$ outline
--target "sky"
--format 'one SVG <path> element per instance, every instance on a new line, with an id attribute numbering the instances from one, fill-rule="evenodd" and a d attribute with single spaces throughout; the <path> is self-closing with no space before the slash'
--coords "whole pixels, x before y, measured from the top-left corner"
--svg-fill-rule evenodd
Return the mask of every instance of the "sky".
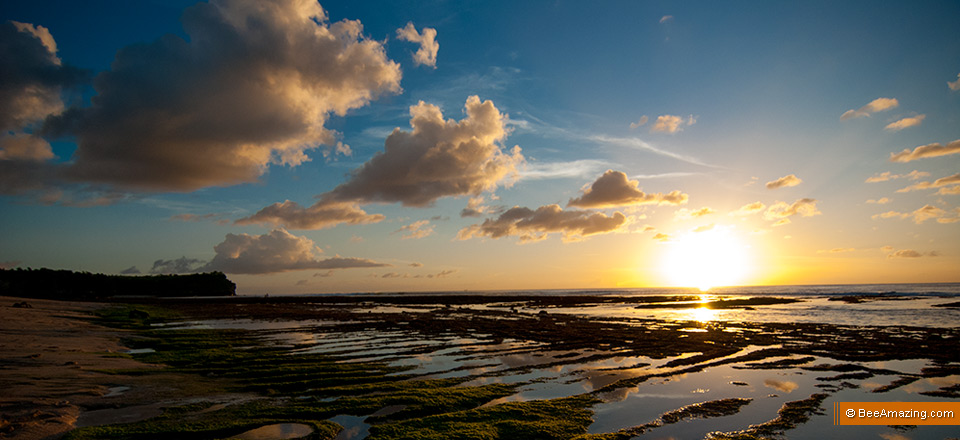
<path id="1" fill-rule="evenodd" d="M 243 294 L 616 288 L 678 286 L 707 288 L 727 285 L 960 282 L 960 43 L 958 2 L 842 2 L 474 1 L 376 2 L 288 0 L 134 1 L 36 1 L 6 1 L 0 7 L 0 267 L 67 269 L 114 274 L 225 272 Z"/>

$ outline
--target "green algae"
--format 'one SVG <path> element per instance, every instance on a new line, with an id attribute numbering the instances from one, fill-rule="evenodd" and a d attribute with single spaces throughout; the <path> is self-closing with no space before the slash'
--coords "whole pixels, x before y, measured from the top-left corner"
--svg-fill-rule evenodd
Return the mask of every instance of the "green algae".
<path id="1" fill-rule="evenodd" d="M 826 394 L 813 394 L 807 399 L 785 403 L 779 410 L 777 418 L 758 425 L 753 425 L 744 430 L 735 432 L 712 432 L 706 437 L 710 440 L 748 440 L 774 438 L 781 436 L 786 431 L 794 428 L 798 425 L 807 422 L 813 414 L 822 414 L 822 402 L 829 396 Z"/>
<path id="2" fill-rule="evenodd" d="M 753 399 L 745 398 L 731 398 L 705 402 L 689 405 L 673 411 L 661 415 L 660 419 L 666 424 L 676 423 L 682 420 L 693 418 L 705 418 L 726 416 L 738 413 L 741 407 L 750 403 Z"/>
<path id="3" fill-rule="evenodd" d="M 398 440 L 405 439 L 438 440 L 455 438 L 465 440 L 511 439 L 550 440 L 567 440 L 584 434 L 591 421 L 592 411 L 588 408 L 601 401 L 591 396 L 580 395 L 566 398 L 502 403 L 497 405 L 436 415 L 389 424 L 371 426 L 369 440 Z"/>
<path id="4" fill-rule="evenodd" d="M 613 433 L 593 434 L 587 434 L 573 437 L 577 440 L 628 440 L 665 425 L 696 418 L 708 418 L 728 416 L 738 413 L 742 407 L 750 403 L 753 399 L 743 398 L 728 398 L 693 404 L 662 414 L 655 420 L 645 424 L 623 429 Z"/>
<path id="5" fill-rule="evenodd" d="M 292 414 L 285 417 L 278 417 L 280 408 L 269 402 L 254 402 L 245 404 L 233 405 L 217 411 L 202 411 L 209 408 L 209 404 L 194 404 L 167 408 L 161 416 L 139 422 L 124 424 L 79 428 L 68 433 L 63 440 L 124 439 L 199 439 L 226 438 L 258 427 L 280 423 L 301 423 L 312 427 L 314 431 L 310 438 L 317 439 L 332 439 L 341 429 L 340 425 L 324 420 L 317 420 L 309 418 L 298 418 Z"/>
<path id="6" fill-rule="evenodd" d="M 538 343 L 536 350 L 576 350 L 574 354 L 554 356 L 554 362 L 504 369 L 498 374 L 513 374 L 546 367 L 609 358 L 611 354 L 583 354 L 588 347 L 613 346 L 618 356 L 648 356 L 655 358 L 699 352 L 664 364 L 676 370 L 624 378 L 591 393 L 564 398 L 484 405 L 513 393 L 529 382 L 507 385 L 459 386 L 476 376 L 447 379 L 432 379 L 408 373 L 412 367 L 394 367 L 382 362 L 351 362 L 351 357 L 297 352 L 309 345 L 277 346 L 274 338 L 283 331 L 219 330 L 158 330 L 152 325 L 177 316 L 158 307 L 127 306 L 101 316 L 102 323 L 131 330 L 128 347 L 149 348 L 155 352 L 126 355 L 141 361 L 167 366 L 160 370 L 123 370 L 115 373 L 145 375 L 169 374 L 192 375 L 217 384 L 219 392 L 249 393 L 259 398 L 216 410 L 170 409 L 160 417 L 128 425 L 79 429 L 74 438 L 217 438 L 274 423 L 304 423 L 314 427 L 316 438 L 328 438 L 341 428 L 327 420 L 338 415 L 367 416 L 371 439 L 421 438 L 622 440 L 689 417 L 716 417 L 734 413 L 749 401 L 742 399 L 724 399 L 666 412 L 653 422 L 612 433 L 588 434 L 593 409 L 604 392 L 637 385 L 651 378 L 698 372 L 715 365 L 738 364 L 754 369 L 800 368 L 810 371 L 833 371 L 850 373 L 823 380 L 839 380 L 881 371 L 850 363 L 803 366 L 815 360 L 810 354 L 834 353 L 854 343 L 854 333 L 865 339 L 891 340 L 873 351 L 833 358 L 848 361 L 902 357 L 903 338 L 895 334 L 842 327 L 816 325 L 736 324 L 756 331 L 727 332 L 723 324 L 676 323 L 641 326 L 555 315 L 536 316 L 472 311 L 466 316 L 451 309 L 418 314 L 362 313 L 339 309 L 326 316 L 313 308 L 260 304 L 241 307 L 223 305 L 212 313 L 242 313 L 254 316 L 341 321 L 333 331 L 406 331 L 414 334 L 488 338 L 502 341 L 520 336 Z M 801 401 L 786 403 L 777 419 L 735 433 L 712 433 L 717 438 L 767 438 L 806 421 L 823 399 L 805 410 Z M 945 338 L 928 338 L 918 345 L 942 346 L 950 342 Z M 749 344 L 769 347 L 732 357 Z M 704 330 L 677 338 L 678 329 L 697 328 Z M 954 352 L 932 351 L 947 359 L 955 359 Z M 837 338 L 823 338 L 825 334 L 839 334 Z M 791 358 L 765 362 L 785 355 Z M 182 312 L 191 308 L 174 307 Z"/>
<path id="7" fill-rule="evenodd" d="M 107 309 L 97 317 L 99 323 L 119 328 L 138 329 L 124 343 L 135 348 L 152 348 L 152 352 L 125 355 L 146 363 L 166 365 L 163 369 L 134 369 L 109 371 L 118 375 L 193 375 L 206 381 L 215 378 L 220 387 L 209 393 L 222 392 L 253 393 L 262 397 L 249 402 L 232 404 L 212 411 L 210 402 L 168 407 L 160 416 L 134 423 L 80 428 L 68 433 L 67 440 L 93 439 L 172 438 L 224 438 L 262 426 L 283 423 L 303 423 L 315 429 L 312 438 L 332 438 L 342 427 L 326 420 L 339 414 L 367 415 L 389 406 L 401 406 L 401 410 L 385 416 L 372 417 L 371 421 L 382 423 L 474 409 L 488 402 L 514 393 L 517 385 L 491 384 L 472 387 L 457 387 L 464 379 L 414 379 L 401 373 L 408 368 L 390 367 L 381 363 L 345 363 L 328 356 L 316 354 L 291 354 L 289 347 L 277 347 L 264 338 L 260 332 L 244 330 L 153 330 L 144 317 L 173 316 L 158 309 L 126 306 Z M 582 428 L 589 424 L 589 414 Z M 330 395 L 337 399 L 322 399 Z"/>

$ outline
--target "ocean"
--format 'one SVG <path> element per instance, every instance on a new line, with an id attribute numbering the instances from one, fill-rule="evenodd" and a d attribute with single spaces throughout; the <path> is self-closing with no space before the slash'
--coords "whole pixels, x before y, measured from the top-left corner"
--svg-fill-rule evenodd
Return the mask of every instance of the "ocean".
<path id="1" fill-rule="evenodd" d="M 565 313 L 594 318 L 601 317 L 642 318 L 687 321 L 759 322 L 770 323 L 816 323 L 851 326 L 890 326 L 953 327 L 960 326 L 960 306 L 945 307 L 941 305 L 957 302 L 960 297 L 960 283 L 912 283 L 908 284 L 855 284 L 747 286 L 713 288 L 705 292 L 692 288 L 559 289 L 543 290 L 458 291 L 372 294 L 360 293 L 346 294 L 382 298 L 392 296 L 414 295 L 435 296 L 437 305 L 444 305 L 443 297 L 451 295 L 478 295 L 490 297 L 491 303 L 475 306 L 482 309 L 494 309 L 513 305 L 495 302 L 497 297 L 516 296 L 540 297 L 545 296 L 675 296 L 679 297 L 696 296 L 703 302 L 718 300 L 757 297 L 782 297 L 800 300 L 793 303 L 722 309 L 699 307 L 673 308 L 669 307 L 637 309 L 631 304 L 616 303 L 591 305 L 587 307 L 553 307 L 548 310 L 552 313 Z M 540 309 L 520 306 L 519 311 L 537 313 Z M 317 295 L 297 295 L 307 298 Z M 672 304 L 687 305 L 681 301 Z"/>

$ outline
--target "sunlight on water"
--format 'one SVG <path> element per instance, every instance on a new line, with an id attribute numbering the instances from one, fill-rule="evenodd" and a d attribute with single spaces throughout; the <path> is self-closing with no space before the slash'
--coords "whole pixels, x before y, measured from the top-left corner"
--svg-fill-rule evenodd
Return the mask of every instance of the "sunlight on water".
<path id="1" fill-rule="evenodd" d="M 694 309 L 690 312 L 691 316 L 691 320 L 694 320 L 699 322 L 704 323 L 716 320 L 716 313 L 714 310 L 704 307 Z"/>

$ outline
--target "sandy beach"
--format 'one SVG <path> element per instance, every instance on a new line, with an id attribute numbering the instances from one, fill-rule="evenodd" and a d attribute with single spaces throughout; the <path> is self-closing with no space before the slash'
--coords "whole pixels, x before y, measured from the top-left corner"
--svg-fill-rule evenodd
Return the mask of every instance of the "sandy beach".
<path id="1" fill-rule="evenodd" d="M 157 415 L 165 402 L 191 397 L 190 386 L 204 379 L 197 377 L 185 378 L 178 375 L 153 375 L 148 381 L 139 376 L 108 374 L 101 370 L 154 369 L 159 367 L 114 354 L 127 350 L 121 343 L 121 338 L 130 334 L 124 330 L 107 328 L 90 322 L 95 311 L 109 305 L 104 303 L 59 301 L 0 297 L 0 387 L 3 391 L 0 395 L 0 438 L 19 439 L 40 439 L 57 438 L 75 427 L 140 420 Z M 27 303 L 31 307 L 13 307 L 18 303 Z"/>
<path id="2" fill-rule="evenodd" d="M 88 322 L 92 312 L 105 304 L 40 300 L 0 297 L 0 357 L 4 366 L 0 372 L 0 382 L 4 391 L 0 401 L 1 422 L 0 437 L 17 439 L 46 438 L 64 433 L 75 425 L 80 410 L 78 405 L 85 404 L 109 394 L 110 384 L 116 379 L 94 371 L 99 369 L 144 367 L 141 363 L 125 358 L 108 356 L 125 348 L 120 345 L 120 333 Z M 29 303 L 29 308 L 12 307 L 15 303 Z"/>

